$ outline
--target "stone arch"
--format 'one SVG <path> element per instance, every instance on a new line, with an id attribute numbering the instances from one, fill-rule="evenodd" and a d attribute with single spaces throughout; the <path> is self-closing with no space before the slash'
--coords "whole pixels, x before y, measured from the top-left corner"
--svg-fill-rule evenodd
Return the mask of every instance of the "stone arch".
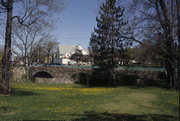
<path id="1" fill-rule="evenodd" d="M 35 78 L 54 78 L 49 72 L 45 71 L 40 71 L 36 72 L 33 76 Z"/>

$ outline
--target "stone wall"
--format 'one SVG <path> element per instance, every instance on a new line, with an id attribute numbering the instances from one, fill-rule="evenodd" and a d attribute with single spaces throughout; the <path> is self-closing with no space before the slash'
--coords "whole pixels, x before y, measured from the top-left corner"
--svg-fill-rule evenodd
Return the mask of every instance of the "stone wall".
<path id="1" fill-rule="evenodd" d="M 53 76 L 51 77 L 58 78 L 70 78 L 73 74 L 82 73 L 91 73 L 91 70 L 89 69 L 84 69 L 70 68 L 66 68 L 60 67 L 62 68 L 58 67 L 30 67 L 29 70 L 29 75 L 32 77 L 34 75 L 38 72 L 44 72 L 42 71 L 49 73 L 51 75 Z"/>
<path id="2" fill-rule="evenodd" d="M 64 68 L 48 67 L 33 67 L 29 68 L 29 75 L 31 79 L 32 80 L 37 83 L 43 83 L 56 84 L 60 83 L 61 84 L 63 83 L 64 84 L 68 83 L 69 84 L 75 83 L 77 80 L 76 75 L 80 73 L 90 74 L 91 72 L 91 70 L 89 69 L 80 69 L 68 68 Z M 46 78 L 40 77 L 42 78 L 37 77 L 34 77 L 35 74 L 40 72 L 46 72 L 50 74 L 53 78 Z"/>
<path id="3" fill-rule="evenodd" d="M 35 78 L 35 83 L 42 83 L 55 84 L 71 84 L 75 83 L 75 80 L 72 78 Z"/>
<path id="4" fill-rule="evenodd" d="M 25 68 L 23 67 L 14 67 L 13 70 L 13 80 L 12 81 L 20 82 L 24 81 L 25 77 Z"/>
<path id="5" fill-rule="evenodd" d="M 86 75 L 88 75 L 89 78 L 93 70 L 89 69 L 82 69 L 68 68 L 44 67 L 29 67 L 29 76 L 31 81 L 33 80 L 34 82 L 39 83 L 47 83 L 51 84 L 66 83 L 75 83 L 77 80 L 77 74 L 82 73 Z M 135 75 L 139 77 L 140 78 L 153 79 L 157 79 L 160 72 L 156 71 L 131 71 L 120 70 L 116 71 L 116 77 L 117 79 L 122 77 L 122 75 Z M 17 82 L 24 81 L 25 69 L 22 67 L 18 67 L 13 69 L 14 80 L 19 81 Z M 52 75 L 53 78 L 46 78 L 40 77 L 42 78 L 36 77 L 33 76 L 37 73 L 39 72 L 45 72 L 51 75 Z"/>
<path id="6" fill-rule="evenodd" d="M 156 80 L 154 79 L 158 79 L 159 74 L 163 72 L 153 71 L 124 71 L 126 70 L 122 71 L 118 70 L 120 71 L 116 71 L 117 73 L 117 77 L 121 76 L 122 74 L 129 75 L 135 75 L 139 77 L 140 78 L 151 79 Z"/>

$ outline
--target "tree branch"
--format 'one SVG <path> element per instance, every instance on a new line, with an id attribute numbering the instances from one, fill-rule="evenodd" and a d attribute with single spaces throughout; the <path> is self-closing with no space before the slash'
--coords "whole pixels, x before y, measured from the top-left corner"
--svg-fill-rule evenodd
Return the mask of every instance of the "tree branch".
<path id="1" fill-rule="evenodd" d="M 133 41 L 138 43 L 143 46 L 144 46 L 144 45 L 141 41 L 136 39 L 133 37 L 129 37 L 121 35 L 123 38 L 133 40 Z"/>
<path id="2" fill-rule="evenodd" d="M 8 8 L 7 3 L 4 2 L 4 0 L 1 0 L 1 5 L 7 9 Z"/>

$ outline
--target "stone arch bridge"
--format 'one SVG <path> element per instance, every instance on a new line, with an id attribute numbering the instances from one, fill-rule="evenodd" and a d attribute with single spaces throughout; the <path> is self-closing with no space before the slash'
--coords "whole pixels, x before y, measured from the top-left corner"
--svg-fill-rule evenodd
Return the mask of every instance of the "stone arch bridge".
<path id="1" fill-rule="evenodd" d="M 80 68 L 60 67 L 47 67 L 41 66 L 43 67 L 37 66 L 39 67 L 28 67 L 28 71 L 30 80 L 35 82 L 38 83 L 48 83 L 52 84 L 63 83 L 74 83 L 80 81 L 85 81 L 85 82 L 89 80 L 92 73 L 92 69 L 90 68 L 84 68 L 78 67 Z M 136 75 L 141 78 L 153 79 L 157 79 L 159 74 L 162 71 L 158 71 L 140 70 L 126 70 L 118 69 L 120 70 L 116 70 L 116 77 L 120 76 L 119 72 L 122 73 L 124 73 L 128 75 Z M 25 73 L 25 69 L 22 67 L 12 69 L 14 70 L 13 72 L 15 80 L 22 80 L 23 82 L 22 78 Z"/>
<path id="2" fill-rule="evenodd" d="M 29 69 L 28 70 L 30 79 L 33 80 L 38 83 L 75 83 L 76 80 L 77 82 L 77 74 L 79 74 L 85 78 L 87 78 L 87 76 L 91 74 L 92 70 L 89 68 L 75 68 L 59 67 L 29 67 Z"/>

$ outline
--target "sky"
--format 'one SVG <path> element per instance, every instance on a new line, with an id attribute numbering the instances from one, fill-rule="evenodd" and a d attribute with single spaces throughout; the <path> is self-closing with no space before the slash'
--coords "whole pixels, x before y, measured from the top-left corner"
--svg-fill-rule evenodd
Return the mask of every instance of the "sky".
<path id="1" fill-rule="evenodd" d="M 61 14 L 61 16 L 59 22 L 57 22 L 56 26 L 56 30 L 54 34 L 57 40 L 60 44 L 75 45 L 81 45 L 85 48 L 87 48 L 89 43 L 91 34 L 93 31 L 94 27 L 96 27 L 96 17 L 98 13 L 99 7 L 104 0 L 69 0 L 69 3 L 68 1 L 67 6 Z"/>
<path id="2" fill-rule="evenodd" d="M 66 8 L 60 13 L 60 17 L 58 21 L 55 23 L 55 27 L 52 31 L 52 33 L 55 37 L 57 41 L 61 44 L 74 45 L 81 45 L 85 48 L 88 48 L 89 43 L 91 34 L 96 26 L 96 16 L 98 15 L 99 7 L 105 0 L 64 0 L 66 5 Z M 3 45 L 3 40 L 0 40 L 0 45 Z"/>
<path id="3" fill-rule="evenodd" d="M 91 35 L 94 30 L 94 26 L 95 28 L 97 24 L 96 19 L 96 17 L 98 14 L 99 9 L 100 5 L 106 0 L 64 0 L 66 4 L 66 8 L 60 13 L 60 16 L 58 20 L 55 24 L 55 28 L 52 30 L 52 34 L 54 35 L 56 39 L 60 44 L 73 45 L 81 45 L 85 48 L 87 49 L 88 47 Z M 1 45 L 3 44 L 1 43 L 0 43 Z"/>

